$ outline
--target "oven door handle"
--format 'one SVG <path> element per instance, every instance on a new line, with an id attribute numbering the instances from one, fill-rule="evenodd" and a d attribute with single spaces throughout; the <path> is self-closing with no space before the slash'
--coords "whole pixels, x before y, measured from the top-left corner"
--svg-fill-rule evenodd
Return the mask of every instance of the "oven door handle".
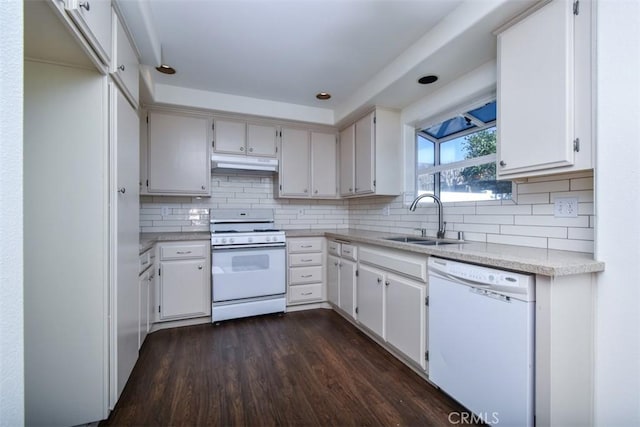
<path id="1" fill-rule="evenodd" d="M 212 246 L 212 250 L 235 250 L 263 248 L 282 248 L 284 249 L 286 245 L 283 243 L 270 243 L 266 244 L 259 244 L 237 245 L 226 245 Z"/>

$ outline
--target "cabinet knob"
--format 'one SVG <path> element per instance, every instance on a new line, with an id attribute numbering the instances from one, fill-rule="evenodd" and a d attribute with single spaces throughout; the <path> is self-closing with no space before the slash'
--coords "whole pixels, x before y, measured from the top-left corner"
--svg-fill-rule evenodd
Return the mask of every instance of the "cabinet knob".
<path id="1" fill-rule="evenodd" d="M 380 283 L 382 282 L 382 279 L 381 278 L 377 278 L 377 282 Z"/>
<path id="2" fill-rule="evenodd" d="M 88 1 L 86 2 L 80 2 L 79 5 L 80 8 L 84 8 L 87 10 L 85 11 L 90 11 L 90 5 Z"/>
<path id="3" fill-rule="evenodd" d="M 353 188 L 349 188 L 348 190 L 349 192 L 353 192 Z"/>
<path id="4" fill-rule="evenodd" d="M 244 151 L 244 147 L 240 147 L 240 151 Z"/>
<path id="5" fill-rule="evenodd" d="M 123 72 L 125 71 L 125 67 L 124 65 L 120 65 L 118 68 L 119 70 Z"/>
<path id="6" fill-rule="evenodd" d="M 390 284 L 390 282 L 389 281 L 385 281 L 385 286 L 389 286 Z"/>
<path id="7" fill-rule="evenodd" d="M 499 163 L 499 164 L 501 167 L 505 167 L 506 166 L 506 162 L 503 160 L 502 159 Z"/>
<path id="8" fill-rule="evenodd" d="M 198 270 L 202 270 L 203 268 L 203 266 L 202 265 L 198 265 Z"/>
<path id="9" fill-rule="evenodd" d="M 304 193 L 308 193 L 308 189 L 305 188 L 304 191 Z"/>
<path id="10" fill-rule="evenodd" d="M 207 189 L 206 188 L 205 185 L 202 185 L 201 188 L 203 190 Z"/>
<path id="11" fill-rule="evenodd" d="M 125 194 L 126 190 L 126 188 L 124 187 L 122 187 L 118 189 L 118 192 L 122 193 L 120 194 Z"/>
<path id="12" fill-rule="evenodd" d="M 314 190 L 314 194 L 318 194 L 318 190 L 316 190 L 318 189 Z"/>
<path id="13" fill-rule="evenodd" d="M 253 148 L 249 148 L 249 152 L 253 152 Z"/>

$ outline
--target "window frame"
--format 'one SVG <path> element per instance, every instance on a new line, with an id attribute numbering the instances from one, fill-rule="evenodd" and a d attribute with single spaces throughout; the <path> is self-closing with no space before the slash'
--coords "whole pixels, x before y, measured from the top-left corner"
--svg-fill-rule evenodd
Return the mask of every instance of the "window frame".
<path id="1" fill-rule="evenodd" d="M 414 167 L 414 183 L 415 187 L 414 196 L 418 196 L 420 191 L 419 184 L 419 177 L 422 176 L 418 173 L 419 143 L 420 136 L 434 144 L 434 165 L 427 168 L 428 173 L 434 177 L 434 181 L 433 185 L 434 189 L 433 194 L 441 199 L 441 172 L 447 170 L 459 169 L 472 166 L 479 166 L 484 164 L 497 162 L 497 153 L 441 164 L 441 144 L 479 132 L 497 127 L 497 118 L 489 122 L 484 122 L 467 113 L 488 104 L 497 102 L 495 97 L 491 97 L 469 104 L 465 108 L 454 111 L 447 114 L 442 114 L 430 121 L 423 121 L 419 123 L 415 130 L 414 151 L 415 158 Z M 444 122 L 457 116 L 459 116 L 469 119 L 476 127 L 468 129 L 440 138 L 436 138 L 427 133 L 425 130 L 431 127 Z M 443 203 L 450 203 L 444 200 Z"/>

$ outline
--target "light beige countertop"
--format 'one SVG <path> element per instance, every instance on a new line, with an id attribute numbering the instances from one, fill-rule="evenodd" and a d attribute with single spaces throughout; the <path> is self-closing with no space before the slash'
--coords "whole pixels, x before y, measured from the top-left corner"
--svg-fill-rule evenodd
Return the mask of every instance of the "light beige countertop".
<path id="1" fill-rule="evenodd" d="M 568 251 L 534 248 L 521 246 L 474 242 L 457 243 L 439 246 L 427 246 L 390 241 L 384 238 L 399 236 L 407 236 L 406 234 L 347 229 L 314 229 L 310 230 L 286 230 L 287 237 L 326 237 L 349 242 L 370 244 L 393 249 L 397 249 L 472 263 L 547 276 L 561 276 L 604 271 L 605 263 L 594 259 L 592 254 Z"/>
<path id="2" fill-rule="evenodd" d="M 176 232 L 154 233 L 141 233 L 139 239 L 139 253 L 142 253 L 152 247 L 156 242 L 176 241 L 199 240 L 211 240 L 211 232 L 205 231 L 203 232 Z"/>

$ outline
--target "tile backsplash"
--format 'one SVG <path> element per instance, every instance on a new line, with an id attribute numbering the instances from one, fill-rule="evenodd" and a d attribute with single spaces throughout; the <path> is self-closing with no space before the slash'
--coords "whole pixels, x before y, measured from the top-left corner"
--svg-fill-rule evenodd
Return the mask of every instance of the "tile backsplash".
<path id="1" fill-rule="evenodd" d="M 277 229 L 335 229 L 348 228 L 408 234 L 420 234 L 416 229 L 425 228 L 428 235 L 435 235 L 438 226 L 435 205 L 427 202 L 413 213 L 407 209 L 414 195 L 408 193 L 395 197 L 382 196 L 340 200 L 274 199 L 274 176 L 233 174 L 229 175 L 212 175 L 212 196 L 208 198 L 141 196 L 140 223 L 142 232 L 208 231 L 209 210 L 220 208 L 274 208 Z M 444 221 L 446 221 L 447 237 L 456 237 L 458 231 L 463 231 L 465 240 L 587 252 L 593 252 L 594 222 L 593 176 L 591 172 L 529 179 L 526 183 L 514 184 L 514 200 L 450 203 L 444 204 Z M 573 218 L 560 218 L 553 215 L 555 197 L 578 197 L 578 216 Z"/>

